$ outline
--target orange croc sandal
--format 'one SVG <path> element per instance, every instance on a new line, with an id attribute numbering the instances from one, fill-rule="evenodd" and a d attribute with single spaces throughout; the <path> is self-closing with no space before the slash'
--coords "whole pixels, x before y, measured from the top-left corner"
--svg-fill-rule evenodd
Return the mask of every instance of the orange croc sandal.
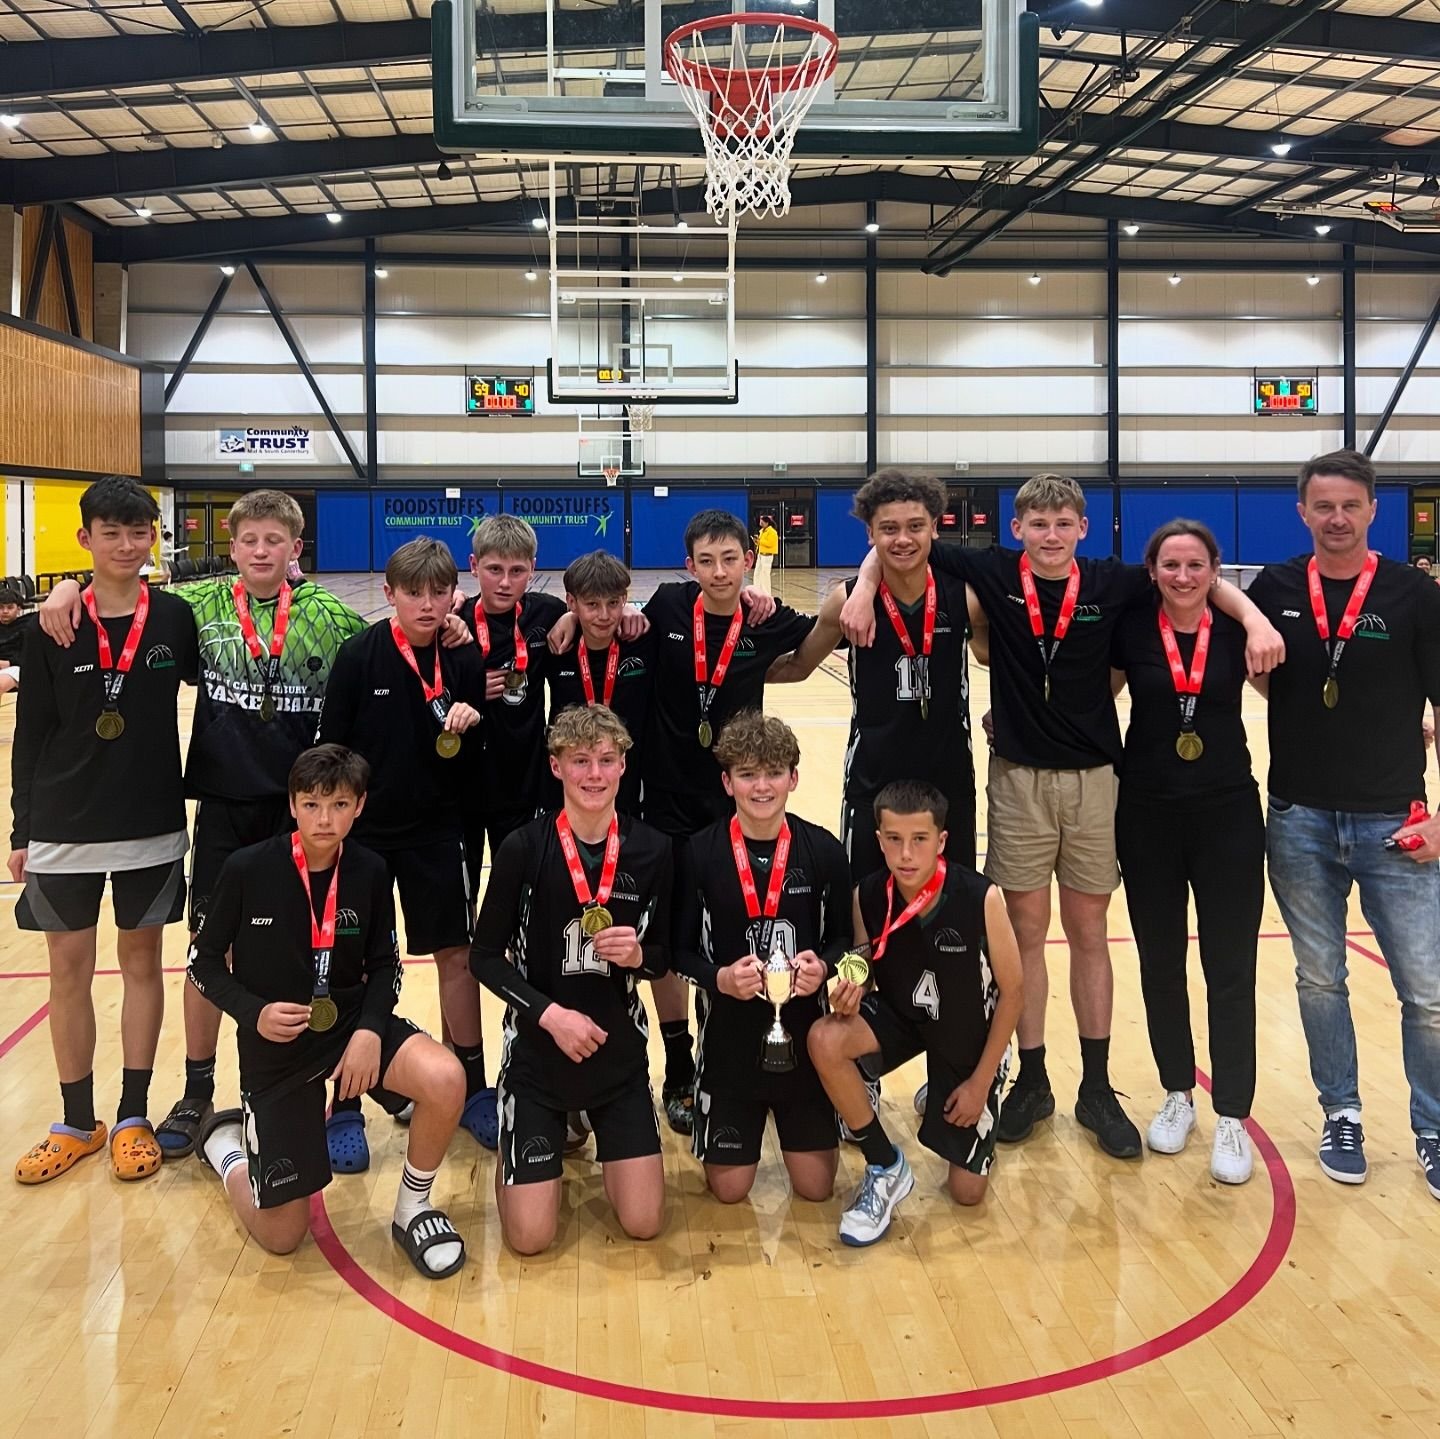
<path id="1" fill-rule="evenodd" d="M 159 1170 L 163 1161 L 163 1152 L 147 1118 L 133 1117 L 118 1122 L 111 1133 L 110 1146 L 115 1176 L 121 1180 L 134 1180 L 150 1176 Z"/>
<path id="2" fill-rule="evenodd" d="M 107 1135 L 106 1124 L 98 1121 L 94 1130 L 86 1131 L 59 1124 L 52 1125 L 48 1136 L 25 1154 L 15 1166 L 15 1177 L 18 1183 L 32 1185 L 47 1182 L 66 1172 L 81 1159 L 100 1150 L 104 1146 Z"/>

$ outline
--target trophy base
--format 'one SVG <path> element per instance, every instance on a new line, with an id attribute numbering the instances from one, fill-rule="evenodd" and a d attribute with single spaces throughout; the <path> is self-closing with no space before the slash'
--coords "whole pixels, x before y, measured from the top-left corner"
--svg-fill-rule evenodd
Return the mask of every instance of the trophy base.
<path id="1" fill-rule="evenodd" d="M 796 1065 L 792 1040 L 788 1036 L 782 1041 L 767 1038 L 762 1051 L 760 1067 L 764 1073 L 787 1073 L 793 1071 Z"/>

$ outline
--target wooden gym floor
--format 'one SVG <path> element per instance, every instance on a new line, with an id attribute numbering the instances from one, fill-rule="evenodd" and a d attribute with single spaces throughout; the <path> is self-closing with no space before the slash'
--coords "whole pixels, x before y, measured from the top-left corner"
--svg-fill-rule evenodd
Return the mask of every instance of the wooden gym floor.
<path id="1" fill-rule="evenodd" d="M 568 1164 L 561 1237 L 552 1254 L 522 1262 L 503 1249 L 491 1199 L 493 1158 L 460 1133 L 435 1191 L 469 1242 L 469 1263 L 459 1281 L 427 1284 L 391 1243 L 388 1228 L 405 1133 L 367 1105 L 373 1164 L 367 1175 L 336 1178 L 317 1208 L 317 1236 L 291 1259 L 271 1258 L 240 1238 L 215 1179 L 192 1159 L 134 1186 L 115 1182 L 102 1155 L 39 1190 L 1 1181 L 0 1436 L 477 1435 L 1028 1435 L 1041 1436 L 1440 1435 L 1440 1208 L 1424 1188 L 1411 1146 L 1395 994 L 1357 907 L 1352 922 L 1352 1002 L 1361 1048 L 1371 1178 L 1362 1189 L 1327 1181 L 1313 1158 L 1318 1126 L 1283 926 L 1271 901 L 1262 927 L 1255 1179 L 1225 1190 L 1209 1179 L 1210 1109 L 1184 1155 L 1123 1163 L 1102 1156 L 1069 1113 L 1078 1076 L 1063 940 L 1052 940 L 1049 1051 L 1060 1111 L 1025 1147 L 1000 1150 L 987 1203 L 963 1212 L 944 1197 L 942 1164 L 914 1142 L 916 1065 L 887 1082 L 883 1112 L 920 1180 L 889 1238 L 868 1252 L 844 1249 L 834 1228 L 861 1164 L 844 1150 L 836 1199 L 821 1206 L 790 1200 L 772 1134 L 752 1201 L 729 1209 L 709 1200 L 687 1145 L 666 1131 L 670 1218 L 661 1240 L 634 1245 L 611 1222 L 592 1159 Z M 0 940 L 0 1160 L 11 1164 L 59 1114 L 45 1020 L 45 946 L 9 926 Z M 798 812 L 834 825 L 849 709 L 842 666 L 833 660 L 805 684 L 772 692 L 802 742 Z M 1112 1071 L 1142 1129 L 1162 1097 L 1148 1049 L 1126 908 L 1118 895 L 1109 919 L 1117 984 Z M 165 943 L 170 1007 L 152 1091 L 152 1116 L 164 1114 L 182 1075 L 183 927 L 173 926 Z M 107 1118 L 118 1095 L 120 986 L 102 927 L 96 1102 Z M 401 1011 L 436 1030 L 436 989 L 422 964 L 409 969 Z M 783 599 L 811 611 L 832 575 L 776 575 Z M 384 608 L 378 577 L 352 576 L 332 586 L 366 614 Z M 1245 714 L 1259 773 L 1267 758 L 1262 701 L 1248 694 Z M 236 1096 L 233 1038 L 223 1035 L 218 1083 L 222 1103 Z M 498 1057 L 500 1005 L 486 998 L 486 1046 Z M 974 720 L 988 707 L 988 675 L 972 669 Z M 1199 1056 L 1206 1056 L 1203 990 L 1192 987 Z M 13 704 L 0 711 L 0 745 L 13 734 Z M 984 746 L 979 747 L 982 850 Z M 639 594 L 667 574 L 640 576 Z"/>

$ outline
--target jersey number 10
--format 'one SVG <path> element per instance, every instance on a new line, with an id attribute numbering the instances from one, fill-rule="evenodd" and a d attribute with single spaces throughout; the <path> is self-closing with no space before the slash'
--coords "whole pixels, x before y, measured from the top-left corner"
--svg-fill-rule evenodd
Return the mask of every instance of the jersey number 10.
<path id="1" fill-rule="evenodd" d="M 608 976 L 610 972 L 610 963 L 596 955 L 592 940 L 582 932 L 579 918 L 574 918 L 567 923 L 564 932 L 565 953 L 562 965 L 562 974 L 568 977 L 589 974 Z"/>

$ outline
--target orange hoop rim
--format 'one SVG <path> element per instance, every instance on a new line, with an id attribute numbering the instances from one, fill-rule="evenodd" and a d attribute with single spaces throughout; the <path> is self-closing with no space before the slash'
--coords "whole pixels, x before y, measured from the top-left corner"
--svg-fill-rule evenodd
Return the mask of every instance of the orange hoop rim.
<path id="1" fill-rule="evenodd" d="M 839 37 L 830 27 L 808 17 L 772 12 L 740 12 L 706 17 L 689 22 L 671 33 L 664 44 L 664 66 L 674 80 L 682 80 L 677 70 L 683 71 L 688 84 L 721 96 L 740 78 L 752 83 L 768 75 L 784 87 L 797 76 L 803 76 L 805 84 L 814 84 L 829 78 L 838 65 Z M 828 38 L 832 45 L 828 54 L 793 64 L 755 68 L 701 65 L 680 53 L 679 46 L 698 33 L 749 25 L 792 28 Z"/>

